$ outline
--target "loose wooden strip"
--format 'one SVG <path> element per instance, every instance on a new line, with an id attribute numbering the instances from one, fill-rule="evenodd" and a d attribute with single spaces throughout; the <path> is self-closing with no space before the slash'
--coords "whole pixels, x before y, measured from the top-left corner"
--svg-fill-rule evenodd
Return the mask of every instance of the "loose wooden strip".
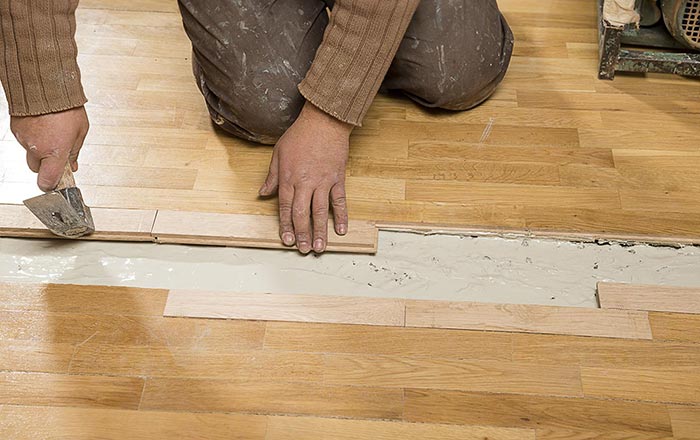
<path id="1" fill-rule="evenodd" d="M 599 282 L 598 287 L 598 297 L 602 308 L 613 309 L 640 310 L 685 313 L 700 314 L 700 288 L 624 284 L 618 283 L 609 283 Z"/>
<path id="2" fill-rule="evenodd" d="M 151 229 L 156 216 L 156 210 L 109 209 L 105 208 L 92 208 L 92 213 L 96 229 L 95 233 L 82 238 L 88 240 L 139 241 L 152 241 L 151 234 Z M 0 204 L 0 236 L 11 237 L 58 238 L 47 230 L 45 226 L 23 205 L 16 205 Z"/>
<path id="3" fill-rule="evenodd" d="M 160 243 L 198 244 L 249 247 L 258 247 L 279 249 L 286 248 L 279 239 L 279 222 L 276 216 L 204 213 L 177 211 L 159 211 L 153 229 L 155 240 Z M 375 253 L 377 248 L 378 231 L 372 222 L 350 221 L 347 236 L 339 236 L 333 232 L 333 227 L 329 228 L 328 250 L 342 252 Z"/>
<path id="4" fill-rule="evenodd" d="M 532 305 L 498 304 L 437 301 L 424 301 L 408 300 L 406 304 L 406 327 L 425 327 L 539 333 L 635 339 L 651 339 L 651 332 L 646 312 Z"/>
<path id="5" fill-rule="evenodd" d="M 679 439 L 690 440 L 695 440 L 700 439 L 700 407 L 695 406 L 693 407 L 674 406 L 669 408 L 669 410 L 674 436 Z"/>
<path id="6" fill-rule="evenodd" d="M 337 440 L 482 440 L 535 440 L 535 434 L 533 430 L 525 429 L 490 427 L 482 426 L 462 426 L 397 422 L 300 417 L 269 417 L 266 440 L 332 439 Z"/>
<path id="7" fill-rule="evenodd" d="M 320 322 L 346 324 L 356 324 L 398 326 L 404 326 L 404 299 L 393 299 L 313 295 L 240 293 L 230 292 L 214 292 L 183 290 L 171 290 L 164 311 L 164 316 L 277 321 Z"/>
<path id="8" fill-rule="evenodd" d="M 578 367 L 495 361 L 461 360 L 432 358 L 412 358 L 400 356 L 371 356 L 354 354 L 352 355 L 325 355 L 324 383 L 339 385 L 366 386 L 377 386 L 393 388 L 417 388 L 516 393 L 568 396 L 582 396 Z"/>
<path id="9" fill-rule="evenodd" d="M 664 405 L 636 402 L 615 401 L 592 399 L 493 393 L 478 393 L 458 391 L 407 389 L 405 395 L 404 419 L 411 421 L 429 423 L 479 424 L 484 425 L 526 428 L 554 428 L 566 430 L 586 430 L 603 432 L 614 431 L 630 431 L 636 433 L 655 433 L 671 436 L 671 426 L 667 409 Z"/>
<path id="10" fill-rule="evenodd" d="M 650 369 L 633 368 L 621 369 L 589 367 L 581 367 L 581 379 L 585 396 L 661 402 L 700 404 L 700 376 L 697 365 L 692 367 L 673 367 Z"/>
<path id="11" fill-rule="evenodd" d="M 143 379 L 139 378 L 112 377 L 108 376 L 82 376 L 36 373 L 12 372 L 1 372 L 0 377 L 0 403 L 26 405 L 71 406 L 121 408 L 124 409 L 134 409 L 138 407 L 144 384 Z"/>
<path id="12" fill-rule="evenodd" d="M 498 360 L 505 361 L 511 360 L 511 335 L 503 333 L 411 328 L 383 327 L 370 326 L 277 322 L 267 322 L 266 327 L 264 345 L 266 349 L 327 353 L 349 353 L 387 355 L 420 356 L 466 359 Z"/>
<path id="13" fill-rule="evenodd" d="M 652 330 L 653 338 L 657 340 L 681 341 L 685 342 L 700 343 L 700 315 L 678 314 L 655 312 L 649 312 L 649 319 Z"/>
<path id="14" fill-rule="evenodd" d="M 267 418 L 263 416 L 232 414 L 194 414 L 152 411 L 141 411 L 108 409 L 45 407 L 27 406 L 7 406 L 0 414 L 0 436 L 5 439 L 22 440 L 50 439 L 95 440 L 163 440 L 175 438 L 185 440 L 264 440 L 267 422 Z"/>
<path id="15" fill-rule="evenodd" d="M 172 410 L 194 412 L 250 412 L 270 414 L 301 414 L 363 418 L 399 419 L 401 417 L 403 393 L 401 389 L 325 386 L 275 381 L 264 379 L 253 381 L 156 378 L 149 378 L 146 384 L 141 409 Z"/>

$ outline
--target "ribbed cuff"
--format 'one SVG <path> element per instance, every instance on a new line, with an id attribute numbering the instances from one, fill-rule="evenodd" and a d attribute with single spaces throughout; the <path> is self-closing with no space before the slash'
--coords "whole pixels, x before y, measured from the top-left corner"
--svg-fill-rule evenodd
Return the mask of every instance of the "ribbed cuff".
<path id="1" fill-rule="evenodd" d="M 11 116 L 26 116 L 52 113 L 82 106 L 87 102 L 81 83 L 80 71 L 77 62 L 77 48 L 75 42 L 75 12 L 78 0 L 1 0 L 0 6 L 0 76 L 7 98 Z"/>
<path id="2" fill-rule="evenodd" d="M 369 108 L 385 76 L 420 0 L 337 0 L 332 10 L 330 22 L 312 65 L 305 78 L 298 87 L 301 94 L 309 101 L 327 113 L 344 122 L 358 126 Z"/>

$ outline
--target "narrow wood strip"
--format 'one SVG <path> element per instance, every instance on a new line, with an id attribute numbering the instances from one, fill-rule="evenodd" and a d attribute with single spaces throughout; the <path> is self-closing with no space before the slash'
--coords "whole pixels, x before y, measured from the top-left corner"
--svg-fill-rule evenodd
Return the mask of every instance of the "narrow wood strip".
<path id="1" fill-rule="evenodd" d="M 107 208 L 93 208 L 91 210 L 96 227 L 96 232 L 88 236 L 81 238 L 87 240 L 124 241 L 152 241 L 151 231 L 156 215 L 156 210 L 115 209 Z M 44 225 L 23 205 L 0 204 L 0 236 L 8 237 L 47 238 L 59 238 L 48 231 Z"/>
<path id="2" fill-rule="evenodd" d="M 0 373 L 0 403 L 26 405 L 73 406 L 134 409 L 138 407 L 144 384 L 143 379 L 139 378 L 114 377 L 106 376 L 85 376 L 15 372 Z"/>
<path id="3" fill-rule="evenodd" d="M 2 438 L 17 440 L 56 439 L 90 440 L 94 439 L 107 440 L 144 440 L 177 439 L 193 440 L 197 439 L 218 440 L 264 440 L 267 422 L 267 418 L 262 416 L 235 414 L 191 414 L 178 412 L 142 411 L 110 409 L 47 407 L 28 406 L 7 406 L 0 414 L 0 434 Z"/>
<path id="4" fill-rule="evenodd" d="M 140 409 L 169 410 L 192 412 L 250 412 L 264 414 L 297 414 L 362 418 L 401 419 L 403 391 L 399 389 L 313 385 L 264 379 L 253 381 L 196 379 L 148 378 Z"/>
<path id="5" fill-rule="evenodd" d="M 286 248 L 279 239 L 279 219 L 275 216 L 236 214 L 227 214 L 175 211 L 159 211 L 152 231 L 155 241 L 162 243 L 195 244 L 282 249 Z M 374 253 L 377 249 L 378 231 L 372 222 L 350 221 L 347 235 L 339 236 L 329 227 L 328 250 L 339 252 Z"/>
<path id="6" fill-rule="evenodd" d="M 324 383 L 329 385 L 372 386 L 388 388 L 414 388 L 534 394 L 565 396 L 582 396 L 581 385 L 578 366 L 566 365 L 547 365 L 540 363 L 522 363 L 505 361 L 488 361 L 464 359 L 424 358 L 413 358 L 402 356 L 370 356 L 357 354 L 347 355 L 336 354 L 325 356 Z"/>
<path id="7" fill-rule="evenodd" d="M 409 421 L 428 423 L 478 424 L 496 426 L 527 428 L 551 428 L 600 432 L 630 431 L 637 434 L 646 432 L 671 436 L 671 424 L 666 406 L 661 404 L 595 399 L 514 394 L 436 390 L 410 389 L 405 390 L 405 401 L 404 418 Z"/>
<path id="8" fill-rule="evenodd" d="M 534 430 L 526 429 L 477 426 L 466 426 L 431 424 L 360 420 L 354 420 L 308 417 L 269 417 L 266 440 L 332 439 L 337 440 L 482 440 L 535 440 Z"/>
<path id="9" fill-rule="evenodd" d="M 697 366 L 687 367 L 670 367 L 664 368 L 649 369 L 637 368 L 611 368 L 581 367 L 581 378 L 585 397 L 597 397 L 672 403 L 691 404 L 700 404 L 700 377 Z"/>
<path id="10" fill-rule="evenodd" d="M 700 315 L 686 314 L 679 314 L 660 312 L 649 312 L 649 319 L 651 326 L 654 340 L 678 341 L 696 343 L 700 343 Z"/>
<path id="11" fill-rule="evenodd" d="M 647 312 L 636 311 L 608 310 L 572 307 L 560 307 L 533 305 L 476 303 L 462 302 L 406 300 L 406 327 L 419 327 L 445 328 L 555 334 L 635 339 L 652 339 Z"/>
<path id="12" fill-rule="evenodd" d="M 230 292 L 213 292 L 182 290 L 171 290 L 164 311 L 164 316 L 278 321 L 314 322 L 395 326 L 404 326 L 404 299 L 390 299 L 312 295 L 240 293 Z"/>
<path id="13" fill-rule="evenodd" d="M 700 314 L 700 288 L 626 284 L 620 283 L 609 283 L 599 282 L 598 287 L 598 295 L 601 307 L 609 309 L 643 310 L 652 311 Z"/>

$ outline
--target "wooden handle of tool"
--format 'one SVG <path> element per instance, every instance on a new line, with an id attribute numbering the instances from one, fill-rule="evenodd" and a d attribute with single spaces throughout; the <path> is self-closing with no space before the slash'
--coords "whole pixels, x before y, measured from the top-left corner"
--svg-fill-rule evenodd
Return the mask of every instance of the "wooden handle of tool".
<path id="1" fill-rule="evenodd" d="M 67 163 L 64 170 L 63 174 L 55 190 L 59 190 L 68 188 L 72 188 L 76 186 L 73 174 L 71 167 L 69 163 Z"/>

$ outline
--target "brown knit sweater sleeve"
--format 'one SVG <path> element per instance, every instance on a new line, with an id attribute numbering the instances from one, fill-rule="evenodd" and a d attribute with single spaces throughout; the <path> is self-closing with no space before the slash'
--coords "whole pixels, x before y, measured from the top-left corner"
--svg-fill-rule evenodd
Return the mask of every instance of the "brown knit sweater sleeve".
<path id="1" fill-rule="evenodd" d="M 324 38 L 311 67 L 306 76 L 299 86 L 299 90 L 306 99 L 324 111 L 345 122 L 359 126 L 383 80 L 420 0 L 336 0 Z"/>
<path id="2" fill-rule="evenodd" d="M 11 115 L 18 116 L 37 115 L 56 112 L 82 106 L 86 101 L 80 79 L 80 73 L 77 63 L 77 50 L 74 39 L 75 31 L 75 11 L 79 0 L 0 0 L 0 76 L 8 101 Z"/>

